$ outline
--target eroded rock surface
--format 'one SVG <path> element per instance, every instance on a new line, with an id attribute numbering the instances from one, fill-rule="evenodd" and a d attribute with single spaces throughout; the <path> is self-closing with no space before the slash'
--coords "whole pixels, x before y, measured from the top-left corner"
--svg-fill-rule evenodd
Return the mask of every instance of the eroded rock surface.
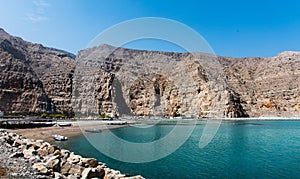
<path id="1" fill-rule="evenodd" d="M 24 41 L 20 38 L 11 36 L 0 28 L 0 111 L 40 111 L 63 112 L 67 113 L 74 112 L 85 117 L 91 116 L 97 117 L 101 114 L 118 115 L 163 116 L 167 117 L 178 116 L 196 117 L 201 116 L 246 117 L 275 116 L 300 116 L 300 52 L 282 52 L 278 56 L 267 58 L 238 58 L 222 57 L 201 53 L 179 53 L 137 50 L 118 48 L 107 45 L 91 48 L 80 51 L 76 58 L 73 54 Z"/>
<path id="2" fill-rule="evenodd" d="M 60 112 L 72 110 L 70 104 L 72 88 L 72 72 L 75 63 L 74 60 L 75 56 L 73 54 L 60 50 L 45 47 L 39 44 L 35 44 L 25 41 L 20 38 L 9 35 L 2 29 L 0 29 L 0 99 L 0 110 L 3 111 L 35 112 L 40 111 L 55 111 Z"/>

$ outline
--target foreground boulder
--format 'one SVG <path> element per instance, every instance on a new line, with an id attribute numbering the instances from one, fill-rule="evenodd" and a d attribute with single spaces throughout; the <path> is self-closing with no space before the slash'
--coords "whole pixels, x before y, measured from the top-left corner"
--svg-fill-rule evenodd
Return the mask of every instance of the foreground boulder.
<path id="1" fill-rule="evenodd" d="M 81 158 L 81 161 L 83 165 L 86 165 L 90 167 L 94 167 L 98 166 L 98 161 L 94 158 Z"/>
<path id="2" fill-rule="evenodd" d="M 105 174 L 105 170 L 103 169 L 95 168 L 91 169 L 93 168 L 85 168 L 83 172 L 82 173 L 82 179 L 100 178 L 102 178 L 100 179 L 104 178 Z"/>
<path id="3" fill-rule="evenodd" d="M 32 168 L 36 170 L 41 174 L 45 174 L 49 173 L 49 171 L 44 163 L 37 163 L 33 165 Z"/>
<path id="4" fill-rule="evenodd" d="M 27 168 L 26 170 L 26 174 L 22 175 L 13 173 L 11 176 L 15 177 L 24 178 L 45 178 L 68 179 L 76 179 L 80 178 L 84 179 L 99 178 L 113 179 L 123 178 L 121 179 L 129 178 L 133 178 L 140 179 L 144 177 L 139 176 L 127 177 L 119 171 L 108 168 L 105 164 L 99 162 L 94 158 L 85 158 L 81 156 L 69 151 L 50 144 L 41 140 L 37 141 L 28 139 L 13 133 L 9 133 L 0 129 L 0 144 L 8 147 L 11 152 L 7 155 L 9 159 L 19 159 L 23 161 L 29 165 L 32 171 L 31 174 Z"/>

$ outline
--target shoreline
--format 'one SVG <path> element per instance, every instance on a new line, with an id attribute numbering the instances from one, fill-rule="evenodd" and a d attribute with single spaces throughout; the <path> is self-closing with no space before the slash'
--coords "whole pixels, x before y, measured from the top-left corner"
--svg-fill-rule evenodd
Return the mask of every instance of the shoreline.
<path id="1" fill-rule="evenodd" d="M 117 125 L 122 121 L 91 121 L 85 120 L 87 121 L 59 121 L 56 123 L 61 124 L 71 124 L 71 126 L 67 126 L 61 127 L 57 125 L 56 126 L 44 127 L 29 128 L 19 129 L 4 129 L 9 132 L 16 133 L 30 139 L 39 140 L 43 140 L 48 142 L 52 142 L 55 141 L 53 137 L 53 135 L 57 135 L 56 134 L 68 137 L 69 138 L 83 135 L 87 133 L 89 133 L 84 131 L 84 130 L 88 129 L 107 130 L 119 128 L 120 128 L 128 126 L 129 125 Z M 108 125 L 112 123 L 117 123 L 114 125 Z"/>
<path id="2" fill-rule="evenodd" d="M 137 124 L 144 123 L 155 123 L 172 122 L 176 123 L 194 121 L 205 122 L 210 120 L 213 121 L 300 121 L 300 117 L 261 117 L 259 118 L 201 118 L 197 119 L 193 118 L 173 119 L 164 118 L 160 119 L 146 119 L 132 120 L 120 121 L 122 120 L 114 121 L 90 120 L 77 120 L 79 121 L 69 120 L 57 121 L 58 124 L 71 124 L 71 126 L 60 127 L 59 125 L 47 127 L 26 128 L 22 129 L 4 129 L 9 132 L 16 133 L 30 139 L 41 140 L 48 141 L 46 142 L 51 142 L 55 141 L 52 135 L 58 134 L 70 138 L 83 135 L 89 133 L 84 130 L 107 130 L 121 128 L 126 127 Z M 127 124 L 118 125 L 125 122 Z"/>
<path id="3" fill-rule="evenodd" d="M 3 129 L 0 129 L 0 178 L 43 178 L 48 179 L 52 178 L 63 179 L 79 178 L 86 179 L 94 178 L 107 179 L 143 179 L 142 175 L 130 176 L 123 174 L 118 170 L 112 169 L 107 166 L 103 163 L 94 158 L 85 158 L 73 152 L 51 144 L 42 140 L 38 140 L 30 139 L 18 134 L 9 132 Z"/>
<path id="4" fill-rule="evenodd" d="M 205 122 L 210 120 L 214 121 L 216 120 L 229 121 L 300 121 L 300 118 L 275 118 L 269 117 L 267 118 L 236 118 L 214 119 L 210 118 L 198 119 L 159 119 L 138 120 L 116 121 L 87 120 L 77 121 L 70 121 L 66 120 L 62 121 L 57 121 L 57 123 L 62 125 L 71 124 L 71 126 L 67 126 L 61 127 L 58 125 L 47 127 L 28 128 L 22 129 L 0 129 L 8 132 L 7 136 L 20 136 L 20 139 L 27 141 L 30 141 L 30 146 L 33 142 L 40 141 L 38 142 L 45 141 L 45 143 L 49 142 L 50 147 L 53 141 L 55 141 L 52 135 L 56 134 L 65 136 L 69 138 L 87 134 L 90 132 L 85 132 L 86 129 L 93 130 L 107 130 L 121 128 L 130 126 L 138 124 L 149 123 L 170 122 L 170 124 L 173 122 L 182 122 L 182 124 L 188 124 L 189 121 Z M 13 163 L 8 163 L 2 162 L 2 168 L 0 168 L 2 173 L 7 169 L 18 167 L 26 165 L 26 162 L 24 165 L 24 160 L 22 159 L 20 164 Z M 18 160 L 11 157 L 12 153 L 11 152 L 3 157 L 3 153 L 1 157 L 2 159 L 7 161 Z M 114 176 L 121 174 L 118 176 L 126 177 L 122 174 L 118 173 L 119 171 L 111 169 L 107 167 L 104 172 L 111 171 L 115 171 Z M 5 144 L 0 145 L 0 150 L 2 147 L 3 152 L 12 150 L 12 149 L 7 149 L 8 145 L 4 143 Z M 31 173 L 27 173 L 26 177 L 27 176 L 33 172 L 32 168 L 35 163 L 36 162 L 32 162 L 27 168 Z M 103 164 L 101 161 L 98 165 Z M 22 149 L 24 153 L 24 146 Z M 39 173 L 32 173 L 34 174 L 41 174 Z M 14 140 L 18 141 L 18 138 Z M 16 151 L 16 147 L 13 150 Z M 31 159 L 25 159 L 26 161 Z M 12 174 L 13 174 L 17 172 L 12 172 Z M 136 177 L 140 179 L 140 176 Z M 59 150 L 64 150 L 63 148 Z M 22 155 L 20 152 L 18 154 Z M 10 174 L 11 172 L 7 172 Z"/>

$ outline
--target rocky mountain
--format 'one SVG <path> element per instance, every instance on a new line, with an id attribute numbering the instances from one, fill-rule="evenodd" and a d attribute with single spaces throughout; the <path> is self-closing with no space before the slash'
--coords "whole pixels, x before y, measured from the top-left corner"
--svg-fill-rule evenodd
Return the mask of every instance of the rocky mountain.
<path id="1" fill-rule="evenodd" d="M 72 110 L 70 105 L 72 86 L 72 71 L 75 65 L 75 55 L 64 51 L 45 47 L 39 44 L 35 44 L 27 42 L 17 37 L 11 36 L 2 29 L 0 29 L 0 99 L 0 110 L 8 112 L 10 111 L 23 112 L 54 111 L 67 112 Z"/>
<path id="2" fill-rule="evenodd" d="M 300 52 L 283 52 L 274 57 L 266 58 L 231 58 L 219 57 L 219 60 L 223 67 L 226 78 L 227 89 L 236 93 L 238 97 L 238 101 L 247 114 L 254 117 L 263 116 L 267 117 L 276 116 L 300 116 Z"/>
<path id="3" fill-rule="evenodd" d="M 216 57 L 212 55 L 196 53 L 195 54 L 134 50 L 114 47 L 106 45 L 102 45 L 95 48 L 80 51 L 77 57 L 77 64 L 74 76 L 74 87 L 75 92 L 73 97 L 74 106 L 78 113 L 87 114 L 88 116 L 92 114 L 96 115 L 99 113 L 122 115 L 157 116 L 164 116 L 168 117 L 177 116 L 191 116 L 198 117 L 202 111 L 207 113 L 210 111 L 220 112 L 222 110 L 216 110 L 219 104 L 225 102 L 225 99 L 217 102 L 218 98 L 224 98 L 220 92 L 225 90 L 225 82 L 212 86 L 210 83 L 217 81 L 215 70 L 209 71 L 206 67 L 219 64 L 205 64 L 204 61 Z M 212 104 L 216 105 L 212 110 Z M 220 65 L 218 69 L 222 69 Z"/>
<path id="4" fill-rule="evenodd" d="M 234 117 L 287 116 L 300 116 L 299 110 L 300 88 L 300 52 L 284 52 L 275 57 L 265 58 L 238 58 L 222 57 L 200 53 L 177 53 L 126 49 L 113 47 L 106 45 L 101 46 L 81 51 L 77 57 L 79 73 L 75 70 L 75 74 L 81 74 L 74 81 L 88 82 L 84 85 L 74 86 L 78 94 L 76 103 L 81 105 L 74 108 L 83 113 L 106 113 L 167 116 L 167 117 L 180 115 L 189 116 L 207 115 L 217 113 L 217 116 Z M 84 93 L 86 101 L 82 101 Z M 86 95 L 83 91 L 91 93 Z M 92 84 L 91 81 L 98 81 Z"/>
<path id="5" fill-rule="evenodd" d="M 201 53 L 180 53 L 126 49 L 113 47 L 108 45 L 102 45 L 80 51 L 76 57 L 70 53 L 26 42 L 19 38 L 11 36 L 1 29 L 0 34 L 0 111 L 28 111 L 75 112 L 78 116 L 119 115 L 162 116 L 170 117 L 185 116 L 258 117 L 263 116 L 300 116 L 300 52 L 284 52 L 275 57 L 265 58 L 239 58 L 223 57 Z"/>

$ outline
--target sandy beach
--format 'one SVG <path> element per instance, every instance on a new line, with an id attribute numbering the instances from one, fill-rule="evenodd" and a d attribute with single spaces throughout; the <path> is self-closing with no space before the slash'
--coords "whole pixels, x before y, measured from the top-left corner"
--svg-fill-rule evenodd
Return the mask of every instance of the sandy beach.
<path id="1" fill-rule="evenodd" d="M 87 129 L 92 130 L 106 130 L 129 126 L 125 124 L 121 125 L 118 125 L 125 122 L 123 121 L 97 121 L 93 120 L 91 121 L 85 120 L 87 121 L 58 121 L 58 124 L 71 124 L 71 126 L 59 127 L 61 126 L 56 125 L 49 127 L 28 128 L 24 129 L 7 129 L 8 132 L 18 133 L 16 134 L 22 135 L 27 138 L 38 140 L 43 140 L 49 142 L 54 141 L 53 135 L 57 134 L 60 135 L 68 137 L 68 138 L 85 134 L 85 130 Z"/>

